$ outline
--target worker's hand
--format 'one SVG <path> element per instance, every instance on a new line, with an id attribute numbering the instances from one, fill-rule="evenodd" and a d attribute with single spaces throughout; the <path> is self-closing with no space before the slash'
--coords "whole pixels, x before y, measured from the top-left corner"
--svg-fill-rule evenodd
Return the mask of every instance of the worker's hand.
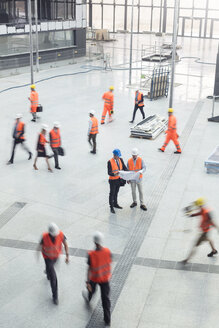
<path id="1" fill-rule="evenodd" d="M 127 181 L 128 184 L 130 184 L 130 181 Z"/>
<path id="2" fill-rule="evenodd" d="M 89 292 L 92 292 L 92 288 L 89 282 L 86 282 L 86 286 Z"/>
<path id="3" fill-rule="evenodd" d="M 69 255 L 66 255 L 65 263 L 68 264 L 69 262 Z"/>
<path id="4" fill-rule="evenodd" d="M 179 135 L 177 133 L 177 138 L 179 138 Z"/>
<path id="5" fill-rule="evenodd" d="M 114 176 L 119 176 L 119 173 L 114 173 Z"/>

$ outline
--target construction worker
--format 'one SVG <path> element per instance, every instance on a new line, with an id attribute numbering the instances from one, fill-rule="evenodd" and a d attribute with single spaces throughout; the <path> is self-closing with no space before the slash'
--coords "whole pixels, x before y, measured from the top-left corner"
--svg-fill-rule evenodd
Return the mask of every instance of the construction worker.
<path id="1" fill-rule="evenodd" d="M 21 121 L 22 115 L 23 114 L 17 114 L 16 116 L 15 123 L 12 136 L 14 140 L 13 145 L 11 157 L 7 164 L 13 164 L 15 151 L 17 144 L 21 144 L 21 145 L 25 151 L 29 154 L 28 160 L 30 160 L 32 158 L 32 154 L 28 148 L 25 143 L 25 135 L 24 137 L 25 129 L 25 124 Z"/>
<path id="2" fill-rule="evenodd" d="M 93 110 L 92 109 L 89 113 L 90 118 L 89 122 L 88 133 L 88 141 L 92 148 L 94 148 L 89 152 L 96 155 L 96 137 L 99 132 L 98 131 L 98 121 L 96 117 L 93 115 L 95 115 L 95 111 Z"/>
<path id="3" fill-rule="evenodd" d="M 112 258 L 111 253 L 109 249 L 102 246 L 103 242 L 103 234 L 99 232 L 96 232 L 93 237 L 93 239 L 95 246 L 95 250 L 89 251 L 88 254 L 88 268 L 86 285 L 88 292 L 84 291 L 81 293 L 88 304 L 91 301 L 92 297 L 95 292 L 97 283 L 100 286 L 101 292 L 102 305 L 104 314 L 104 318 L 105 326 L 110 326 L 111 319 L 111 315 L 110 311 L 111 303 L 109 298 L 110 288 L 109 282 L 111 277 L 111 266 Z"/>
<path id="4" fill-rule="evenodd" d="M 47 141 L 45 136 L 47 131 L 48 127 L 45 123 L 44 125 L 43 123 L 41 133 L 39 135 L 37 145 L 36 151 L 37 149 L 37 155 L 34 162 L 33 166 L 35 170 L 39 170 L 38 169 L 36 165 L 38 157 L 44 157 L 46 161 L 48 168 L 49 171 L 52 172 L 52 170 L 49 163 L 48 158 L 48 154 L 47 156 L 45 147 L 46 143 L 49 143 L 49 141 Z"/>
<path id="5" fill-rule="evenodd" d="M 31 104 L 30 109 L 31 114 L 32 112 L 33 119 L 30 121 L 36 122 L 36 117 L 37 119 L 36 115 L 37 109 L 39 102 L 39 98 L 38 94 L 35 89 L 35 84 L 32 84 L 30 88 L 31 88 L 30 98 L 29 96 L 28 100 L 29 99 Z"/>
<path id="6" fill-rule="evenodd" d="M 147 210 L 146 206 L 144 204 L 143 196 L 142 183 L 143 173 L 145 172 L 146 168 L 145 164 L 141 157 L 137 156 L 139 155 L 138 149 L 137 148 L 133 148 L 135 149 L 132 149 L 132 157 L 128 160 L 127 165 L 128 170 L 131 171 L 140 172 L 139 178 L 138 181 L 134 180 L 131 180 L 127 182 L 131 184 L 131 186 L 133 202 L 130 206 L 132 208 L 133 208 L 138 205 L 137 204 L 136 190 L 136 186 L 138 187 L 140 203 L 140 208 L 145 211 Z"/>
<path id="7" fill-rule="evenodd" d="M 195 213 L 188 215 L 191 217 L 197 216 L 201 216 L 201 221 L 200 225 L 201 233 L 199 237 L 191 251 L 189 255 L 182 263 L 185 264 L 189 261 L 190 258 L 194 255 L 196 247 L 198 247 L 201 243 L 205 241 L 209 242 L 210 245 L 212 250 L 207 256 L 209 257 L 213 257 L 214 255 L 218 253 L 213 244 L 209 236 L 209 232 L 212 227 L 219 229 L 213 221 L 212 216 L 210 210 L 206 207 L 205 206 L 205 202 L 203 198 L 198 198 L 194 203 L 195 206 L 199 208 L 199 211 Z"/>
<path id="8" fill-rule="evenodd" d="M 104 93 L 102 97 L 102 98 L 104 101 L 104 108 L 102 113 L 101 124 L 105 124 L 105 120 L 107 112 L 108 112 L 109 118 L 109 122 L 112 122 L 112 117 L 114 105 L 114 97 L 113 92 L 114 88 L 115 87 L 111 86 L 109 87 L 109 91 Z"/>
<path id="9" fill-rule="evenodd" d="M 138 90 L 136 90 L 135 95 L 135 104 L 133 114 L 132 120 L 128 122 L 132 123 L 134 122 L 136 113 L 138 109 L 140 109 L 142 116 L 143 121 L 145 117 L 144 109 L 143 111 L 144 105 L 144 100 L 143 93 Z"/>
<path id="10" fill-rule="evenodd" d="M 176 154 L 181 154 L 181 149 L 179 144 L 177 131 L 176 124 L 177 123 L 176 118 L 173 114 L 173 110 L 174 109 L 170 108 L 168 110 L 169 121 L 168 119 L 168 128 L 165 132 L 166 134 L 166 138 L 164 143 L 162 147 L 157 150 L 164 152 L 166 147 L 168 144 L 171 139 L 174 143 L 176 147 L 177 151 L 173 152 Z"/>
<path id="11" fill-rule="evenodd" d="M 48 158 L 54 157 L 55 163 L 55 168 L 60 170 L 61 168 L 59 167 L 58 156 L 60 153 L 61 142 L 60 129 L 60 123 L 58 122 L 54 122 L 54 126 L 52 130 L 51 130 L 49 134 L 50 140 L 50 145 L 54 154 Z"/>
<path id="12" fill-rule="evenodd" d="M 114 149 L 113 152 L 113 158 L 109 160 L 107 164 L 108 166 L 109 183 L 110 187 L 109 200 L 110 209 L 111 213 L 115 214 L 115 212 L 114 208 L 122 209 L 122 207 L 118 205 L 118 194 L 121 184 L 121 180 L 118 171 L 122 170 L 127 171 L 127 169 L 122 158 L 121 157 L 121 153 L 119 149 Z"/>
<path id="13" fill-rule="evenodd" d="M 68 247 L 65 236 L 55 223 L 50 223 L 48 227 L 48 232 L 44 232 L 39 245 L 38 250 L 41 251 L 45 262 L 47 278 L 50 282 L 53 298 L 53 303 L 58 306 L 58 287 L 57 278 L 54 266 L 62 252 L 62 244 L 64 245 L 66 256 L 65 262 L 69 264 L 69 254 Z"/>

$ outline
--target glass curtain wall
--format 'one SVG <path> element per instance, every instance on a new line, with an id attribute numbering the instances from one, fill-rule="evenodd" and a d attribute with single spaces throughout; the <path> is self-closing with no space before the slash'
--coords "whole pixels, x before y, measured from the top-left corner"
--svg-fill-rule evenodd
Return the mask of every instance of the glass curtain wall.
<path id="1" fill-rule="evenodd" d="M 179 21 L 178 35 L 182 36 L 212 38 L 219 38 L 219 0 L 180 0 Z M 131 14 L 132 0 L 87 0 L 88 26 L 99 29 L 102 28 L 115 32 L 121 30 L 126 30 L 130 31 L 131 27 Z M 172 33 L 173 27 L 174 4 L 174 0 L 134 0 L 134 20 L 133 29 L 135 33 L 148 32 L 157 32 Z"/>
<path id="2" fill-rule="evenodd" d="M 38 18 L 40 21 L 57 20 L 62 20 L 75 19 L 76 13 L 76 0 L 37 0 L 38 6 Z M 26 23 L 28 20 L 28 5 L 27 7 L 28 0 L 0 0 L 0 24 L 4 24 L 6 23 L 10 24 Z M 33 18 L 34 16 L 34 0 L 31 0 L 32 10 Z"/>

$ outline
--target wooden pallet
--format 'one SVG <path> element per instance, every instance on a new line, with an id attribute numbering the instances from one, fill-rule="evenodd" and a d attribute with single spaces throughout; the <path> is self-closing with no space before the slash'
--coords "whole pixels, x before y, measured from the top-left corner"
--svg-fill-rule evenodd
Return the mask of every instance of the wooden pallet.
<path id="1" fill-rule="evenodd" d="M 130 135 L 130 138 L 134 138 L 143 139 L 153 140 L 153 138 L 151 137 L 142 136 L 138 135 Z"/>

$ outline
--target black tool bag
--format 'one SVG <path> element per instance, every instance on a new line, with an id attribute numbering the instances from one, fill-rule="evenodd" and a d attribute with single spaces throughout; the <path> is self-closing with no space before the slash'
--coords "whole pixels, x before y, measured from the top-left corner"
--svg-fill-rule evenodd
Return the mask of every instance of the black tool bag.
<path id="1" fill-rule="evenodd" d="M 37 112 L 43 112 L 43 108 L 42 105 L 38 105 L 37 110 Z"/>
<path id="2" fill-rule="evenodd" d="M 125 180 L 121 178 L 120 179 L 120 186 L 122 187 L 126 185 L 126 180 Z"/>
<path id="3" fill-rule="evenodd" d="M 65 156 L 65 152 L 63 148 L 61 147 L 59 147 L 58 150 L 58 154 L 61 156 Z"/>

